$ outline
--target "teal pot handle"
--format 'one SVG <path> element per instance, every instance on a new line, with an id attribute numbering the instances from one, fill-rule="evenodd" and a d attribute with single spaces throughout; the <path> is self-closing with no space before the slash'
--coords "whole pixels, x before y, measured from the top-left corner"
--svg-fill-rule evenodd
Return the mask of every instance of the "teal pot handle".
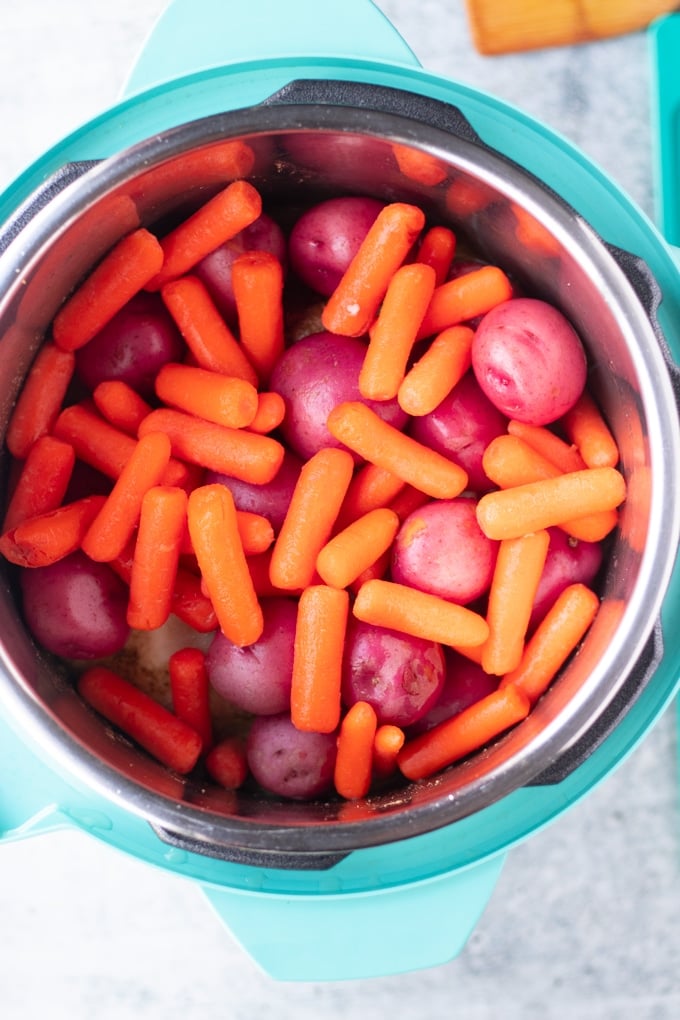
<path id="1" fill-rule="evenodd" d="M 326 56 L 351 59 L 363 58 L 419 67 L 417 57 L 382 12 L 369 0 L 298 0 L 288 4 L 277 0 L 250 0 L 245 4 L 233 5 L 220 0 L 172 0 L 154 27 L 124 85 L 123 96 L 128 96 L 179 77 L 232 63 L 286 56 Z"/>
<path id="2" fill-rule="evenodd" d="M 207 886 L 203 886 L 204 895 L 241 946 L 270 977 L 286 981 L 330 981 L 388 976 L 444 964 L 461 953 L 483 912 L 498 880 L 505 859 L 502 853 L 463 869 L 453 870 L 432 878 L 394 887 L 349 894 L 276 896 Z"/>

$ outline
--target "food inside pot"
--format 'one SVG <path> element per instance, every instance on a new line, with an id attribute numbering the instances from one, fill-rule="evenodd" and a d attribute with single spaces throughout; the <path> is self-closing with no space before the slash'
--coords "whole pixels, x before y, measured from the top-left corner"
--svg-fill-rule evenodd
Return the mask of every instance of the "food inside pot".
<path id="1" fill-rule="evenodd" d="M 419 781 L 478 751 L 527 717 L 586 634 L 599 609 L 598 581 L 627 491 L 615 441 L 588 383 L 588 362 L 582 339 L 561 311 L 473 252 L 452 229 L 414 203 L 350 194 L 320 200 L 294 214 L 266 204 L 256 186 L 239 178 L 168 228 L 134 228 L 110 250 L 64 302 L 25 380 L 6 433 L 13 473 L 0 550 L 16 571 L 24 621 L 41 648 L 67 663 L 83 700 L 162 763 L 184 775 L 208 776 L 227 789 L 252 786 L 295 801 L 334 796 L 351 801 L 403 779 Z"/>

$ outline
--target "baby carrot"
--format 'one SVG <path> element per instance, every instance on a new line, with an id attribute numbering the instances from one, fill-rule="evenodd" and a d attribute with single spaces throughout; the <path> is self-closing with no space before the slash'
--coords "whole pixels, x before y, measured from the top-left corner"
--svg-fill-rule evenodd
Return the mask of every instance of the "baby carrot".
<path id="1" fill-rule="evenodd" d="M 425 215 L 416 205 L 395 202 L 387 205 L 379 213 L 335 290 L 330 296 L 322 313 L 322 325 L 327 331 L 350 336 L 361 336 L 367 332 L 374 319 L 394 272 L 401 266 L 425 224 Z"/>
<path id="2" fill-rule="evenodd" d="M 291 694 L 291 720 L 299 730 L 330 733 L 336 729 L 340 721 L 342 660 L 349 606 L 349 596 L 346 591 L 319 584 L 306 587 L 299 598 L 295 632 Z"/>
<path id="3" fill-rule="evenodd" d="M 128 384 L 121 380 L 105 380 L 98 384 L 92 392 L 92 400 L 100 414 L 111 424 L 126 434 L 136 437 L 139 426 L 144 417 L 152 410 L 151 406 Z"/>
<path id="4" fill-rule="evenodd" d="M 397 757 L 405 742 L 405 732 L 398 726 L 386 723 L 378 726 L 375 733 L 373 752 L 373 770 L 377 776 L 384 778 L 392 774 L 397 768 Z"/>
<path id="5" fill-rule="evenodd" d="M 170 362 L 163 365 L 156 376 L 155 383 L 156 394 L 163 403 L 206 420 L 235 429 L 243 428 L 251 424 L 258 409 L 258 396 L 256 388 L 249 382 L 241 378 L 229 376 L 199 367 Z"/>
<path id="6" fill-rule="evenodd" d="M 185 623 L 200 633 L 209 633 L 216 630 L 218 626 L 217 618 L 210 599 L 202 592 L 200 577 L 178 565 L 172 597 L 172 613 Z"/>
<path id="7" fill-rule="evenodd" d="M 468 480 L 466 472 L 458 465 L 384 421 L 367 405 L 358 401 L 349 401 L 337 405 L 328 416 L 327 427 L 334 437 L 365 459 L 393 473 L 406 482 L 435 498 L 451 499 L 465 490 Z"/>
<path id="8" fill-rule="evenodd" d="M 468 608 L 396 582 L 376 579 L 365 583 L 358 592 L 353 608 L 354 616 L 365 622 L 453 646 L 472 646 L 484 644 L 489 635 L 489 627 L 484 618 Z"/>
<path id="9" fill-rule="evenodd" d="M 551 608 L 539 624 L 527 643 L 523 656 L 517 668 L 505 675 L 500 682 L 502 688 L 513 687 L 522 691 L 532 704 L 543 694 L 569 656 L 573 652 L 592 623 L 598 611 L 600 603 L 596 594 L 584 584 L 572 584 L 559 595 Z"/>
<path id="10" fill-rule="evenodd" d="M 277 596 L 291 596 L 291 590 L 280 588 L 272 583 L 270 575 L 270 568 L 273 550 L 273 545 L 262 553 L 252 554 L 247 556 L 248 569 L 256 592 L 260 597 Z M 300 595 L 301 589 L 292 592 Z"/>
<path id="11" fill-rule="evenodd" d="M 262 204 L 259 192 L 246 180 L 235 180 L 205 203 L 192 215 L 183 221 L 160 241 L 163 254 L 162 268 L 145 284 L 148 290 L 158 290 L 168 282 L 177 278 L 188 272 L 204 257 L 254 222 L 261 214 Z"/>
<path id="12" fill-rule="evenodd" d="M 511 419 L 507 427 L 508 433 L 521 439 L 552 463 L 564 473 L 585 468 L 586 464 L 575 446 L 569 444 L 545 426 L 537 426 Z"/>
<path id="13" fill-rule="evenodd" d="M 116 726 L 159 761 L 180 774 L 186 774 L 194 768 L 201 752 L 201 738 L 195 730 L 143 691 L 105 666 L 94 666 L 82 673 L 77 682 L 77 688 L 82 698 L 97 712 Z"/>
<path id="14" fill-rule="evenodd" d="M 103 562 L 113 559 L 120 554 L 131 537 L 138 522 L 143 498 L 148 490 L 160 483 L 169 462 L 171 449 L 169 439 L 161 432 L 148 434 L 137 441 L 131 455 L 82 541 L 82 549 L 93 560 Z"/>
<path id="15" fill-rule="evenodd" d="M 278 392 L 270 391 L 260 391 L 258 395 L 258 404 L 255 416 L 248 426 L 250 431 L 265 435 L 275 430 L 283 422 L 286 411 L 286 406 L 283 398 Z"/>
<path id="16" fill-rule="evenodd" d="M 563 417 L 562 424 L 565 432 L 578 449 L 587 467 L 615 467 L 619 460 L 619 451 L 615 440 L 598 406 L 590 393 L 585 389 L 576 403 Z"/>
<path id="17" fill-rule="evenodd" d="M 410 369 L 399 386 L 397 396 L 400 407 L 411 416 L 425 415 L 434 410 L 460 380 L 469 368 L 471 363 L 471 350 L 474 333 L 470 328 L 461 325 L 449 327 L 437 335 L 422 356 Z"/>
<path id="18" fill-rule="evenodd" d="M 235 790 L 242 786 L 248 775 L 248 766 L 245 745 L 243 739 L 237 736 L 230 736 L 222 739 L 209 750 L 205 760 L 205 766 L 208 773 L 214 781 L 227 790 Z"/>
<path id="19" fill-rule="evenodd" d="M 193 728 L 201 737 L 203 754 L 209 751 L 213 744 L 213 729 L 210 705 L 210 684 L 205 662 L 205 653 L 199 648 L 187 646 L 179 649 L 170 655 L 168 665 L 171 697 L 174 714 Z"/>
<path id="20" fill-rule="evenodd" d="M 172 610 L 179 560 L 181 536 L 186 525 L 187 513 L 187 493 L 181 488 L 156 485 L 146 491 L 141 502 L 137 535 L 132 562 L 127 613 L 128 625 L 137 630 L 152 630 L 162 626 L 167 620 Z"/>
<path id="21" fill-rule="evenodd" d="M 376 319 L 369 331 L 369 342 L 358 379 L 359 391 L 364 398 L 377 400 L 389 400 L 396 396 L 405 374 L 409 357 L 421 322 L 435 288 L 435 271 L 429 266 L 417 262 L 402 266 L 395 272 L 390 281 Z"/>
<path id="22" fill-rule="evenodd" d="M 233 497 L 227 487 L 220 484 L 207 484 L 191 491 L 188 503 L 188 521 L 191 540 L 203 579 L 223 633 L 237 646 L 244 647 L 257 641 L 263 631 L 263 613 L 249 571 L 239 534 Z"/>
<path id="23" fill-rule="evenodd" d="M 255 434 L 245 429 L 232 429 L 171 408 L 157 408 L 149 414 L 140 426 L 139 436 L 156 431 L 164 432 L 169 438 L 174 456 L 207 469 L 257 484 L 265 484 L 273 479 L 281 465 L 285 448 L 272 437 Z"/>
<path id="24" fill-rule="evenodd" d="M 275 533 L 269 519 L 260 514 L 248 511 L 237 510 L 237 527 L 246 556 L 255 555 L 266 551 L 273 544 Z"/>
<path id="25" fill-rule="evenodd" d="M 106 497 L 97 495 L 87 497 L 65 504 L 54 510 L 25 520 L 0 536 L 0 553 L 9 561 L 22 567 L 42 567 L 54 563 L 80 548 L 82 540 L 91 522 L 99 511 Z"/>
<path id="26" fill-rule="evenodd" d="M 64 351 L 73 351 L 83 346 L 97 334 L 131 298 L 143 288 L 160 269 L 163 259 L 162 247 L 156 237 L 144 228 L 139 228 L 125 236 L 108 252 L 57 313 L 53 321 L 52 333 L 55 344 Z"/>
<path id="27" fill-rule="evenodd" d="M 488 311 L 512 296 L 512 284 L 504 272 L 498 267 L 489 265 L 447 281 L 436 288 L 418 333 L 419 339 L 434 335 L 451 326 L 464 322 Z"/>
<path id="28" fill-rule="evenodd" d="M 386 506 L 399 494 L 406 484 L 391 472 L 371 463 L 366 463 L 355 472 L 348 488 L 346 496 L 336 523 L 337 528 L 343 528 L 369 511 Z"/>
<path id="29" fill-rule="evenodd" d="M 307 587 L 314 578 L 317 556 L 329 538 L 351 479 L 354 465 L 351 454 L 341 449 L 326 446 L 314 454 L 302 467 L 284 519 L 273 547 L 270 565 L 270 577 L 272 584 L 282 589 L 297 590 Z"/>
<path id="30" fill-rule="evenodd" d="M 52 343 L 46 343 L 39 351 L 29 370 L 10 417 L 6 435 L 6 444 L 11 454 L 18 459 L 24 459 L 35 441 L 42 436 L 50 432 L 61 408 L 63 400 L 74 373 L 75 358 L 72 352 L 62 350 Z"/>
<path id="31" fill-rule="evenodd" d="M 456 236 L 450 228 L 440 225 L 435 225 L 425 232 L 419 245 L 416 256 L 416 260 L 421 263 L 432 266 L 436 275 L 436 285 L 440 285 L 445 281 L 454 258 L 457 244 Z"/>
<path id="32" fill-rule="evenodd" d="M 2 527 L 3 531 L 11 530 L 24 520 L 56 509 L 61 505 L 67 490 L 75 462 L 75 454 L 72 446 L 50 435 L 43 435 L 31 447 L 26 458 L 22 463 L 17 481 L 8 503 Z"/>
<path id="33" fill-rule="evenodd" d="M 367 513 L 353 522 L 329 540 L 320 551 L 316 560 L 316 570 L 326 584 L 339 588 L 346 588 L 364 571 L 389 549 L 400 526 L 400 520 L 396 513 L 388 508 L 378 508 Z"/>
<path id="34" fill-rule="evenodd" d="M 500 539 L 519 537 L 530 532 L 561 524 L 574 518 L 615 509 L 625 500 L 626 485 L 622 474 L 613 468 L 594 468 L 560 475 L 556 477 L 488 493 L 482 496 L 477 505 L 478 524 L 489 538 Z"/>
<path id="35" fill-rule="evenodd" d="M 545 562 L 549 543 L 549 532 L 542 530 L 514 539 L 507 539 L 500 542 L 492 580 L 489 591 L 486 618 L 489 628 L 489 636 L 482 649 L 481 666 L 488 674 L 500 676 L 515 668 L 519 663 L 523 652 L 525 639 L 538 586 Z"/>
<path id="36" fill-rule="evenodd" d="M 377 723 L 376 712 L 368 702 L 358 700 L 349 708 L 342 721 L 337 742 L 337 754 L 334 771 L 334 786 L 338 795 L 348 800 L 357 800 L 367 795 L 371 786 L 373 763 L 373 749 Z"/>
<path id="37" fill-rule="evenodd" d="M 501 689 L 494 691 L 428 731 L 406 742 L 398 756 L 398 766 L 405 777 L 412 781 L 424 779 L 434 774 L 443 768 L 483 747 L 496 737 L 523 720 L 528 715 L 530 708 L 529 698 L 512 683 Z"/>
<path id="38" fill-rule="evenodd" d="M 251 363 L 257 372 L 261 383 L 266 385 L 273 367 L 283 350 L 284 344 L 283 309 L 283 269 L 279 260 L 268 251 L 247 251 L 234 260 L 232 267 L 232 284 L 237 314 L 240 341 Z"/>
<path id="39" fill-rule="evenodd" d="M 209 370 L 244 379 L 253 385 L 258 386 L 258 377 L 246 354 L 220 313 L 205 285 L 198 277 L 186 275 L 165 285 L 160 292 L 163 301 L 184 339 L 198 366 Z"/>

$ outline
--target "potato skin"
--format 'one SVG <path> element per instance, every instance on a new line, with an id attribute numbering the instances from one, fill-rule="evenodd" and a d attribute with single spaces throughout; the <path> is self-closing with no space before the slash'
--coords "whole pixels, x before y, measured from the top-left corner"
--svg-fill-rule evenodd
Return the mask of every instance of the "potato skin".
<path id="1" fill-rule="evenodd" d="M 328 793 L 332 786 L 335 761 L 337 753 L 336 742 L 337 733 L 325 734 L 299 730 L 294 726 L 287 712 L 275 715 L 256 717 L 250 728 L 246 744 L 246 754 L 249 768 L 255 780 L 266 790 L 279 796 L 295 800 L 308 800 Z"/>

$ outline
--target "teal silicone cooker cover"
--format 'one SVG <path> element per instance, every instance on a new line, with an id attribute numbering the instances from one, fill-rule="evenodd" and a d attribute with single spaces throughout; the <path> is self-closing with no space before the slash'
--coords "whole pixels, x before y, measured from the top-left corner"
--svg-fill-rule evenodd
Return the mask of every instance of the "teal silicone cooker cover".
<path id="1" fill-rule="evenodd" d="M 664 650 L 653 684 L 648 684 L 604 742 L 560 782 L 518 789 L 500 802 L 444 828 L 394 843 L 356 850 L 325 870 L 278 868 L 219 859 L 165 841 L 141 818 L 77 781 L 60 760 L 32 740 L 9 710 L 0 715 L 0 838 L 19 839 L 70 824 L 151 864 L 196 881 L 232 932 L 267 972 L 283 979 L 317 980 L 390 974 L 445 962 L 462 949 L 493 889 L 508 849 L 556 819 L 603 779 L 632 751 L 675 695 L 680 639 L 675 621 L 680 582 L 677 569 L 672 574 L 661 614 Z M 138 142 L 187 121 L 260 103 L 295 79 L 359 82 L 399 89 L 451 104 L 460 110 L 483 141 L 536 174 L 568 202 L 613 246 L 635 253 L 648 264 L 664 296 L 657 316 L 674 359 L 680 355 L 680 286 L 673 254 L 653 226 L 611 180 L 557 133 L 491 97 L 423 70 L 406 44 L 369 0 L 352 0 L 327 7 L 337 21 L 334 32 L 319 29 L 316 5 L 308 0 L 296 0 L 294 19 L 276 3 L 259 2 L 229 12 L 229 46 L 220 32 L 202 33 L 199 25 L 221 23 L 224 5 L 212 0 L 175 0 L 164 13 L 127 81 L 124 99 L 44 154 L 0 196 L 0 222 L 12 220 L 45 181 L 67 164 L 106 158 Z M 406 931 L 399 920 L 407 914 L 412 920 Z M 446 917 L 446 923 L 426 923 L 433 916 Z M 181 57 L 176 50 L 176 39 L 182 38 Z M 409 933 L 418 927 L 417 942 Z"/>

